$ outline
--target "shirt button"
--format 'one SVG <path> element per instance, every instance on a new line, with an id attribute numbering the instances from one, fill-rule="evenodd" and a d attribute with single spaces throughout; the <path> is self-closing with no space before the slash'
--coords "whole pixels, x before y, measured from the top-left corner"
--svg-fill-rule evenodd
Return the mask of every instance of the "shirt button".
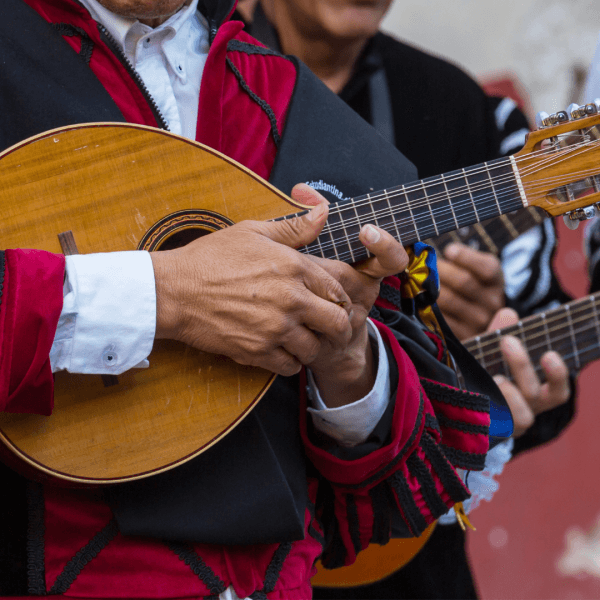
<path id="1" fill-rule="evenodd" d="M 118 361 L 118 356 L 114 349 L 114 344 L 105 349 L 102 355 L 102 360 L 105 366 L 111 367 L 116 365 Z"/>

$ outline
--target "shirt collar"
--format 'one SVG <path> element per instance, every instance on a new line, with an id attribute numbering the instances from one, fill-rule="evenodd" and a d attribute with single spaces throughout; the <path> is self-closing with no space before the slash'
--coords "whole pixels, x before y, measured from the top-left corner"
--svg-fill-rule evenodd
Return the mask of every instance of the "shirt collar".
<path id="1" fill-rule="evenodd" d="M 125 42 L 127 34 L 139 21 L 134 18 L 128 18 L 117 15 L 107 9 L 96 0 L 79 0 L 90 13 L 93 19 L 102 24 L 123 49 L 125 46 Z M 191 0 L 188 5 L 183 7 L 178 12 L 173 15 L 164 23 L 154 30 L 159 31 L 167 28 L 171 28 L 175 35 L 184 24 L 195 14 L 199 0 Z"/>

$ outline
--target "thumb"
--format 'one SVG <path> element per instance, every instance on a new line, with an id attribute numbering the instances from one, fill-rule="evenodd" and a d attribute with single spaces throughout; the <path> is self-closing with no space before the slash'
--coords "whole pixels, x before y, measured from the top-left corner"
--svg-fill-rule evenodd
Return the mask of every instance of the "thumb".
<path id="1" fill-rule="evenodd" d="M 290 247 L 298 248 L 308 244 L 315 240 L 321 232 L 327 220 L 329 207 L 326 199 L 308 186 L 303 186 L 299 199 L 297 193 L 297 185 L 291 193 L 294 198 L 300 200 L 307 205 L 313 205 L 318 202 L 311 210 L 302 216 L 260 223 L 260 233 L 272 240 Z M 312 191 L 310 192 L 304 189 L 305 187 Z"/>
<path id="2" fill-rule="evenodd" d="M 490 332 L 510 326 L 515 324 L 519 321 L 519 317 L 515 310 L 506 307 L 497 311 L 485 331 Z"/>

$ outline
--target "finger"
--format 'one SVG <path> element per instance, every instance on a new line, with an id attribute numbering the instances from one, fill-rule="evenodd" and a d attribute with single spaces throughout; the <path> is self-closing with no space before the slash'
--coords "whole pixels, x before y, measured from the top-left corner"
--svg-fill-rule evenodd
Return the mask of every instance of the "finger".
<path id="1" fill-rule="evenodd" d="M 569 398 L 571 393 L 568 368 L 558 353 L 554 352 L 548 352 L 543 355 L 540 360 L 540 364 L 545 375 L 546 383 L 542 387 L 540 401 L 537 414 L 556 407 L 566 402 Z"/>
<path id="2" fill-rule="evenodd" d="M 504 293 L 503 288 L 500 284 L 490 285 L 478 279 L 476 275 L 469 271 L 448 261 L 440 260 L 438 263 L 438 271 L 442 288 L 448 288 L 454 291 L 458 295 L 463 297 L 468 301 L 479 304 L 494 312 L 501 308 L 504 304 Z"/>
<path id="3" fill-rule="evenodd" d="M 479 304 L 471 302 L 447 287 L 441 287 L 438 301 L 438 305 L 444 314 L 457 320 L 463 322 L 465 327 L 471 331 L 475 335 L 484 331 L 488 325 L 493 315 L 493 311 L 487 309 L 483 306 Z"/>
<path id="4" fill-rule="evenodd" d="M 296 374 L 301 370 L 302 365 L 297 358 L 282 348 L 275 348 L 267 355 L 254 357 L 252 365 L 261 367 L 280 375 L 287 376 L 291 376 Z"/>
<path id="5" fill-rule="evenodd" d="M 492 332 L 490 331 L 500 330 L 515 324 L 518 323 L 519 319 L 518 313 L 513 309 L 506 307 L 496 312 L 489 324 L 486 331 Z"/>
<path id="6" fill-rule="evenodd" d="M 306 206 L 315 206 L 322 203 L 329 204 L 329 201 L 317 191 L 307 184 L 303 183 L 299 183 L 294 186 L 291 192 L 291 197 L 298 202 Z"/>
<path id="7" fill-rule="evenodd" d="M 450 315 L 443 314 L 448 325 L 454 334 L 459 340 L 464 341 L 477 335 L 477 332 L 468 326 L 463 322 L 455 319 Z"/>
<path id="8" fill-rule="evenodd" d="M 527 429 L 533 425 L 534 421 L 534 413 L 515 385 L 514 385 L 504 376 L 498 375 L 493 377 L 506 400 L 512 414 L 514 426 L 513 436 L 518 437 L 524 433 Z"/>
<path id="9" fill-rule="evenodd" d="M 462 244 L 452 243 L 447 246 L 444 251 L 444 256 L 451 261 L 457 266 L 470 272 L 478 279 L 488 285 L 503 283 L 503 274 L 500 260 L 491 253 L 479 251 Z"/>
<path id="10" fill-rule="evenodd" d="M 516 338 L 512 336 L 506 336 L 501 339 L 500 344 L 501 349 L 512 376 L 513 382 L 518 388 L 520 392 L 535 413 L 536 409 L 536 404 L 539 400 L 541 384 L 528 354 L 521 342 Z"/>
<path id="11" fill-rule="evenodd" d="M 390 233 L 373 225 L 369 224 L 362 227 L 359 236 L 360 241 L 368 249 L 372 256 L 368 259 L 357 264 L 355 267 L 358 271 L 375 279 L 381 279 L 387 276 L 394 275 L 405 270 L 408 264 L 408 255 L 403 247 Z"/>
<path id="12" fill-rule="evenodd" d="M 299 326 L 289 333 L 288 340 L 284 340 L 282 345 L 283 349 L 296 358 L 301 364 L 306 365 L 312 363 L 318 356 L 321 346 L 321 342 L 314 332 L 303 326 Z"/>
<path id="13" fill-rule="evenodd" d="M 318 204 L 307 213 L 301 216 L 283 220 L 263 222 L 255 221 L 249 221 L 245 223 L 246 227 L 278 243 L 294 248 L 298 248 L 308 244 L 315 240 L 321 232 L 327 220 L 329 207 L 326 201 Z"/>

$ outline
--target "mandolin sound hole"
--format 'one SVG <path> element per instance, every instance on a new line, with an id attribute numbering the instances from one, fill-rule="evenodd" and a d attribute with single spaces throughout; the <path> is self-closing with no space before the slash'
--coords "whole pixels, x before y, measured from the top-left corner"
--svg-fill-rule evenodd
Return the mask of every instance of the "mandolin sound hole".
<path id="1" fill-rule="evenodd" d="M 190 228 L 178 231 L 163 239 L 155 249 L 155 251 L 161 251 L 170 250 L 184 246 L 199 238 L 212 232 L 208 230 L 199 228 Z"/>
<path id="2" fill-rule="evenodd" d="M 150 251 L 169 250 L 181 247 L 207 234 L 234 225 L 233 221 L 222 215 L 211 211 L 200 209 L 187 209 L 167 215 L 159 220 L 147 231 L 138 244 L 138 249 Z"/>

